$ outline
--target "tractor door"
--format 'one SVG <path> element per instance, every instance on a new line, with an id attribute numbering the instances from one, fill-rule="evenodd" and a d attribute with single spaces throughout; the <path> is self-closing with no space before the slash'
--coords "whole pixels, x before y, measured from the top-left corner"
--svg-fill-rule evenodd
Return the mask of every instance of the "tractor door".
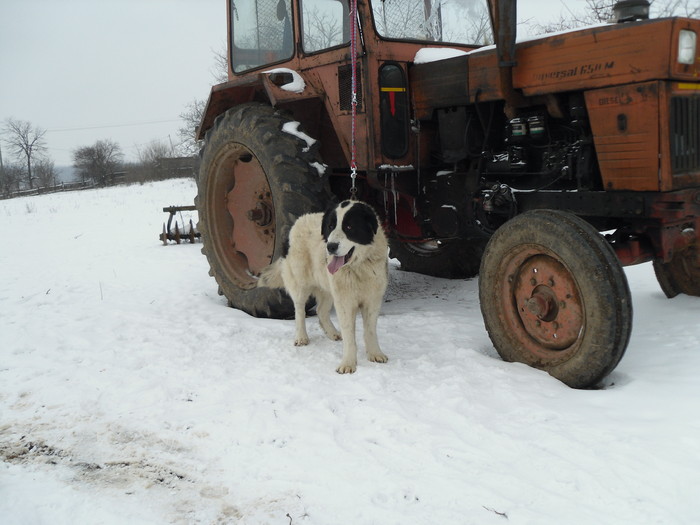
<path id="1" fill-rule="evenodd" d="M 351 25 L 348 0 L 299 0 L 300 42 L 300 70 L 303 76 L 317 86 L 325 107 L 317 131 L 312 130 L 322 140 L 322 155 L 325 162 L 332 166 L 347 166 L 351 155 L 352 103 L 352 67 L 349 47 L 351 36 Z M 360 166 L 366 166 L 368 155 L 368 127 L 365 106 L 366 66 L 358 56 L 356 81 L 357 111 L 355 126 L 357 131 L 356 148 L 356 158 Z M 357 42 L 358 54 L 362 55 L 362 40 L 358 32 Z M 337 143 L 331 137 L 338 137 Z"/>
<path id="2" fill-rule="evenodd" d="M 406 74 L 401 64 L 393 62 L 385 62 L 380 66 L 378 75 L 379 89 L 380 129 L 381 152 L 383 156 L 389 159 L 396 159 L 403 158 L 408 153 L 410 117 L 408 98 L 408 87 Z"/>

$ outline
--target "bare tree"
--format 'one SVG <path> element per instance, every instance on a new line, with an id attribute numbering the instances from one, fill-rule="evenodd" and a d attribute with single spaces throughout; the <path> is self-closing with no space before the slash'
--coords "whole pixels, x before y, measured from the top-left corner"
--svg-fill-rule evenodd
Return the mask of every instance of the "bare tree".
<path id="1" fill-rule="evenodd" d="M 159 140 L 154 140 L 138 151 L 139 161 L 143 164 L 156 164 L 159 159 L 173 157 L 174 153 L 171 148 L 166 142 Z"/>
<path id="2" fill-rule="evenodd" d="M 696 0 L 654 0 L 652 3 L 652 8 L 656 16 L 660 17 L 677 16 L 682 16 L 695 18 L 700 17 L 700 1 Z"/>
<path id="3" fill-rule="evenodd" d="M 206 107 L 206 100 L 200 99 L 195 99 L 186 105 L 184 111 L 180 113 L 180 117 L 183 121 L 183 126 L 179 128 L 178 135 L 180 142 L 177 148 L 178 152 L 181 156 L 196 156 L 201 148 L 201 142 L 196 140 L 196 135 L 197 127 L 199 126 Z M 214 52 L 214 65 L 212 71 L 215 83 L 227 82 L 228 78 L 228 57 L 226 49 L 224 48 Z"/>
<path id="4" fill-rule="evenodd" d="M 216 83 L 225 83 L 228 79 L 228 59 L 227 50 L 225 46 L 217 50 L 212 50 L 214 54 L 214 67 L 211 69 L 212 75 Z"/>
<path id="5" fill-rule="evenodd" d="M 378 2 L 373 5 L 375 20 L 379 33 L 385 36 L 396 38 L 410 38 L 425 37 L 424 33 L 425 17 L 425 4 L 423 0 L 410 0 L 409 2 L 393 0 L 385 2 Z"/>
<path id="6" fill-rule="evenodd" d="M 45 130 L 34 126 L 29 122 L 8 118 L 5 122 L 5 126 L 3 130 L 6 136 L 5 141 L 9 147 L 11 152 L 19 159 L 23 159 L 26 163 L 26 178 L 30 189 L 33 189 L 33 180 L 32 163 L 36 156 L 46 152 L 46 145 L 44 140 Z"/>
<path id="7" fill-rule="evenodd" d="M 37 162 L 35 168 L 35 172 L 39 183 L 39 187 L 46 187 L 55 186 L 56 180 L 56 172 L 54 162 L 50 159 L 46 157 L 42 157 Z"/>
<path id="8" fill-rule="evenodd" d="M 174 152 L 170 146 L 163 141 L 157 140 L 153 140 L 138 152 L 140 168 L 143 180 L 161 180 L 167 178 L 166 169 L 164 165 L 163 160 L 174 156 Z"/>
<path id="9" fill-rule="evenodd" d="M 316 10 L 305 12 L 304 29 L 304 51 L 311 52 L 328 48 L 342 43 L 343 32 L 342 21 L 327 12 L 316 9 Z"/>
<path id="10" fill-rule="evenodd" d="M 22 165 L 10 163 L 3 163 L 0 169 L 0 191 L 4 197 L 10 197 L 13 192 L 18 190 L 21 181 L 24 177 L 24 169 Z"/>
<path id="11" fill-rule="evenodd" d="M 560 15 L 559 20 L 543 24 L 529 24 L 532 32 L 540 34 L 572 29 L 579 27 L 607 22 L 614 18 L 614 7 L 617 2 L 613 0 L 586 0 L 586 6 L 582 12 L 575 12 L 568 10 L 568 15 Z M 658 17 L 680 16 L 695 17 L 700 16 L 700 0 L 651 0 L 651 7 L 652 15 Z"/>
<path id="12" fill-rule="evenodd" d="M 115 172 L 120 168 L 123 158 L 123 154 L 118 143 L 110 140 L 99 140 L 92 146 L 81 147 L 73 151 L 73 156 L 74 166 L 84 182 L 91 179 L 98 185 L 105 185 L 113 180 Z"/>
<path id="13" fill-rule="evenodd" d="M 460 26 L 458 31 L 454 30 L 453 24 L 446 25 L 446 27 L 443 31 L 443 40 L 451 42 L 465 42 L 483 45 L 488 45 L 494 43 L 490 17 L 488 10 L 483 3 L 477 3 L 465 8 L 459 8 L 453 5 L 449 13 L 452 17 L 456 12 L 458 19 L 465 21 Z"/>
<path id="14" fill-rule="evenodd" d="M 613 18 L 613 9 L 616 3 L 615 1 L 605 0 L 586 0 L 586 11 L 582 21 L 582 23 L 592 23 L 607 22 Z"/>
<path id="15" fill-rule="evenodd" d="M 544 23 L 534 22 L 531 20 L 524 21 L 524 25 L 528 27 L 530 32 L 534 34 L 543 34 L 569 30 L 584 26 L 593 25 L 608 21 L 612 18 L 615 1 L 611 0 L 586 0 L 586 6 L 582 12 L 576 12 L 567 7 L 567 14 L 560 13 L 559 19 Z"/>
<path id="16" fill-rule="evenodd" d="M 181 141 L 179 148 L 181 155 L 186 156 L 192 156 L 197 155 L 201 147 L 200 141 L 196 141 L 196 132 L 197 128 L 200 124 L 206 105 L 206 101 L 194 99 L 187 105 L 185 109 L 179 116 L 183 121 L 184 125 L 178 129 L 178 135 Z"/>

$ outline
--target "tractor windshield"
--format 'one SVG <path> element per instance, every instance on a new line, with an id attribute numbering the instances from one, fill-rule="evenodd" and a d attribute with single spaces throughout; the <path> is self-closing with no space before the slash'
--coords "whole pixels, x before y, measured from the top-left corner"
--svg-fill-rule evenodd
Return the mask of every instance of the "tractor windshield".
<path id="1" fill-rule="evenodd" d="M 234 73 L 291 58 L 294 46 L 291 17 L 291 0 L 267 0 L 241 1 L 231 0 L 230 10 L 231 22 L 232 65 Z"/>
<path id="2" fill-rule="evenodd" d="M 372 0 L 375 25 L 379 34 L 387 39 L 418 40 L 436 42 L 448 42 L 478 45 L 492 44 L 493 39 L 488 9 L 486 0 Z"/>
<path id="3" fill-rule="evenodd" d="M 349 17 L 348 0 L 301 0 L 301 7 L 303 34 L 303 48 L 305 52 L 311 53 L 346 44 L 350 41 Z"/>

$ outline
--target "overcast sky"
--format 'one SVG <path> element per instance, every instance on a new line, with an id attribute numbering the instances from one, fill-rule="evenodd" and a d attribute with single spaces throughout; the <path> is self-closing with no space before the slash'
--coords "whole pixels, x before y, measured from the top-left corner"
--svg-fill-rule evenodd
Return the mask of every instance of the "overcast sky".
<path id="1" fill-rule="evenodd" d="M 213 83 L 214 51 L 224 49 L 226 40 L 226 0 L 0 0 L 0 122 L 10 117 L 30 122 L 47 130 L 46 139 L 50 155 L 58 166 L 72 164 L 71 151 L 78 147 L 93 144 L 98 139 L 111 139 L 119 143 L 128 159 L 134 159 L 139 148 L 155 139 L 178 142 L 179 115 L 192 99 L 206 99 Z"/>
<path id="2" fill-rule="evenodd" d="M 72 150 L 108 138 L 119 143 L 127 160 L 136 160 L 139 149 L 153 140 L 178 143 L 179 116 L 193 99 L 206 99 L 213 82 L 214 52 L 225 49 L 226 35 L 226 0 L 0 0 L 0 124 L 8 117 L 26 121 L 47 130 L 46 139 L 49 154 L 57 166 L 72 165 Z M 558 18 L 565 5 L 578 9 L 585 0 L 528 0 L 529 4 L 537 6 L 539 12 L 551 18 Z M 4 159 L 10 154 L 3 148 Z M 521 10 L 533 10 L 528 5 Z"/>

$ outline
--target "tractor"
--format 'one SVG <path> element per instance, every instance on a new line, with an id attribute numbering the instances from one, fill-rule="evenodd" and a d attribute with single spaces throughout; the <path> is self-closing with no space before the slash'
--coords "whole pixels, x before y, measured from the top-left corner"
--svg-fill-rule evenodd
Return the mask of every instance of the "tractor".
<path id="1" fill-rule="evenodd" d="M 542 369 L 572 388 L 591 388 L 615 368 L 626 350 L 632 327 L 632 302 L 623 266 L 651 261 L 665 295 L 700 295 L 700 58 L 698 47 L 700 20 L 678 17 L 650 19 L 648 1 L 618 1 L 611 23 L 516 40 L 517 1 L 496 0 L 229 0 L 227 4 L 229 81 L 212 87 L 196 136 L 202 141 L 196 203 L 203 246 L 213 278 L 230 305 L 258 317 L 289 318 L 294 308 L 285 291 L 255 287 L 260 271 L 283 254 L 288 231 L 300 215 L 323 210 L 339 199 L 358 198 L 376 207 L 390 241 L 390 254 L 404 270 L 447 278 L 479 277 L 479 302 L 488 334 L 500 357 Z"/>

